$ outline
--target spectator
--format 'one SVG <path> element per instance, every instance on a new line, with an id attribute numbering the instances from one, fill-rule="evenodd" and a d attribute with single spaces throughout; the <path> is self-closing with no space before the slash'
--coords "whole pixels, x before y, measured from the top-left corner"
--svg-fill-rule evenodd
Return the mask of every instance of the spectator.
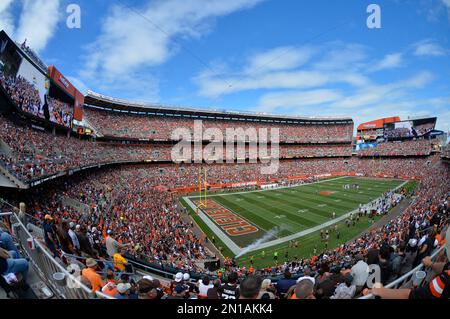
<path id="1" fill-rule="evenodd" d="M 222 293 L 221 297 L 224 299 L 239 299 L 239 288 L 237 283 L 238 277 L 237 273 L 236 272 L 232 272 L 228 275 L 227 282 L 223 284 L 222 283 L 222 287 L 221 291 Z"/>
<path id="2" fill-rule="evenodd" d="M 335 291 L 333 296 L 331 296 L 331 299 L 351 299 L 355 296 L 356 290 L 356 286 L 352 284 L 353 280 L 353 277 L 349 274 L 348 274 L 344 276 L 343 281 L 343 282 L 338 285 Z"/>
<path id="3" fill-rule="evenodd" d="M 276 298 L 272 284 L 270 279 L 264 279 L 262 282 L 260 291 L 257 299 L 276 299 Z"/>
<path id="4" fill-rule="evenodd" d="M 314 286 L 311 280 L 303 280 L 301 281 L 295 285 L 294 289 L 294 293 L 290 299 L 316 299 L 314 295 Z"/>
<path id="5" fill-rule="evenodd" d="M 25 287 L 28 287 L 26 283 L 27 279 L 29 266 L 28 265 L 28 261 L 25 259 L 20 257 L 16 251 L 12 250 L 8 251 L 0 247 L 0 275 L 17 274 L 21 274 Z"/>
<path id="6" fill-rule="evenodd" d="M 208 290 L 214 287 L 214 286 L 211 282 L 210 284 L 210 280 L 209 276 L 205 275 L 198 282 L 198 288 L 199 292 L 198 297 L 206 299 Z"/>
<path id="7" fill-rule="evenodd" d="M 87 268 L 83 269 L 82 272 L 82 276 L 86 278 L 89 282 L 92 288 L 92 292 L 94 293 L 102 289 L 102 288 L 105 284 L 102 279 L 100 275 L 97 272 L 98 267 L 97 260 L 96 262 L 93 258 L 90 258 L 86 259 L 86 264 Z"/>
<path id="8" fill-rule="evenodd" d="M 285 296 L 285 295 L 290 287 L 296 284 L 296 282 L 293 278 L 292 280 L 292 275 L 288 269 L 286 269 L 284 273 L 284 278 L 279 280 L 276 285 L 277 292 L 278 292 L 281 297 Z"/>
<path id="9" fill-rule="evenodd" d="M 260 277 L 253 275 L 249 275 L 244 279 L 240 285 L 240 295 L 239 299 L 257 299 L 258 296 L 260 291 L 262 282 L 260 278 Z"/>
<path id="10" fill-rule="evenodd" d="M 207 299 L 219 299 L 221 298 L 221 294 L 220 290 L 221 284 L 220 280 L 216 279 L 213 284 L 213 288 L 208 289 L 207 294 Z"/>
<path id="11" fill-rule="evenodd" d="M 351 274 L 353 278 L 352 286 L 353 285 L 355 285 L 356 289 L 356 293 L 360 293 L 366 284 L 369 273 L 369 268 L 368 264 L 364 261 L 364 258 L 362 254 L 358 254 L 355 258 L 356 263 L 351 269 Z"/>
<path id="12" fill-rule="evenodd" d="M 118 293 L 114 296 L 116 299 L 130 299 L 129 297 L 131 286 L 131 284 L 129 283 L 120 283 L 118 284 L 117 285 L 117 289 Z"/>

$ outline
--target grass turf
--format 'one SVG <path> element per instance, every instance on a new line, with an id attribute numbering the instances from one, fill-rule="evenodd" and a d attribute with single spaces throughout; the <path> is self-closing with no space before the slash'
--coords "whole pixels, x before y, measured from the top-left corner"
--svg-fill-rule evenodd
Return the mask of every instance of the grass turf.
<path id="1" fill-rule="evenodd" d="M 333 211 L 338 217 L 355 209 L 361 204 L 365 204 L 380 196 L 385 192 L 398 186 L 404 181 L 383 179 L 372 179 L 351 177 L 323 181 L 319 183 L 304 185 L 290 188 L 253 192 L 244 192 L 210 195 L 209 197 L 247 220 L 262 230 L 258 233 L 242 236 L 230 237 L 239 246 L 244 247 L 250 244 L 275 227 L 280 227 L 284 229 L 278 233 L 276 237 L 283 237 L 322 224 L 331 219 Z M 320 240 L 320 232 L 318 231 L 302 237 L 298 239 L 299 245 L 297 249 L 289 247 L 289 243 L 285 243 L 264 249 L 264 255 L 261 250 L 250 253 L 239 258 L 237 262 L 245 264 L 249 262 L 250 256 L 253 255 L 254 265 L 260 267 L 266 266 L 273 263 L 273 252 L 277 251 L 279 260 L 284 262 L 284 254 L 288 249 L 290 258 L 296 256 L 300 258 L 311 256 L 315 247 L 318 252 L 325 248 Z M 334 232 L 330 234 L 329 248 L 333 248 L 357 235 L 370 226 L 367 218 L 362 218 L 356 225 L 346 228 L 344 221 L 338 224 L 340 235 L 339 240 Z M 197 217 L 193 216 L 196 221 L 210 239 L 214 233 Z M 222 246 L 224 256 L 234 256 L 216 236 L 216 246 Z M 357 183 L 360 189 L 343 190 L 342 185 Z"/>

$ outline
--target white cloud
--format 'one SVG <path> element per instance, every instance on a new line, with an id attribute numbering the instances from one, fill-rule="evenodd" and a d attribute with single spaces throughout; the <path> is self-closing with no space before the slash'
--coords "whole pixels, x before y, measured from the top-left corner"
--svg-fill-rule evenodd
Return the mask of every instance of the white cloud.
<path id="1" fill-rule="evenodd" d="M 408 79 L 383 85 L 373 85 L 362 88 L 352 95 L 349 95 L 341 100 L 330 105 L 333 108 L 343 109 L 362 108 L 368 106 L 377 107 L 377 104 L 386 103 L 386 101 L 396 101 L 400 98 L 404 97 L 406 93 L 414 89 L 418 89 L 422 88 L 427 84 L 431 82 L 433 78 L 430 72 L 425 71 L 419 73 Z"/>
<path id="2" fill-rule="evenodd" d="M 366 46 L 354 43 L 344 43 L 339 41 L 335 41 L 327 44 L 323 46 L 324 55 L 320 61 L 314 64 L 315 68 L 328 71 L 343 70 L 347 71 L 354 70 L 358 69 L 367 63 L 368 54 L 367 53 L 368 49 Z"/>
<path id="3" fill-rule="evenodd" d="M 305 107 L 320 105 L 320 104 L 334 102 L 342 98 L 342 94 L 338 90 L 323 89 L 319 89 L 321 90 L 277 92 L 265 94 L 260 98 L 259 107 L 256 109 L 261 112 L 272 112 L 276 109 L 277 113 L 281 111 L 289 113 L 293 113 L 293 110 Z"/>
<path id="4" fill-rule="evenodd" d="M 237 70 L 233 70 L 225 63 L 221 62 L 213 64 L 192 79 L 199 87 L 199 95 L 212 98 L 248 90 L 295 89 L 305 89 L 323 86 L 332 83 L 339 83 L 354 86 L 366 86 L 370 84 L 370 80 L 359 70 L 363 65 L 365 47 L 355 44 L 347 44 L 332 42 L 319 47 L 306 46 L 302 47 L 279 47 L 255 54 L 248 58 L 245 65 Z M 316 62 L 309 62 L 313 57 Z M 211 68 L 219 71 L 211 72 Z"/>
<path id="5" fill-rule="evenodd" d="M 225 94 L 229 94 L 243 91 L 261 89 L 293 89 L 308 88 L 323 85 L 329 82 L 329 77 L 323 73 L 311 71 L 292 71 L 290 72 L 284 71 L 246 76 L 226 77 L 214 78 L 203 74 L 195 78 L 194 80 L 200 87 L 199 95 L 210 97 L 216 97 Z"/>
<path id="6" fill-rule="evenodd" d="M 142 68 L 159 65 L 168 60 L 178 48 L 173 42 L 180 38 L 198 37 L 210 31 L 210 24 L 212 19 L 232 13 L 236 11 L 251 8 L 263 0 L 231 0 L 227 1 L 217 0 L 206 1 L 198 0 L 181 1 L 175 0 L 148 1 L 144 7 L 131 10 L 117 5 L 113 6 L 107 18 L 103 21 L 101 33 L 90 47 L 82 75 L 90 77 L 100 77 L 111 81 L 119 75 L 129 73 Z"/>
<path id="7" fill-rule="evenodd" d="M 381 61 L 380 61 L 373 66 L 373 67 L 369 70 L 373 72 L 388 69 L 396 68 L 401 66 L 403 61 L 403 57 L 402 53 L 394 53 L 386 55 Z"/>
<path id="8" fill-rule="evenodd" d="M 294 47 L 278 47 L 255 55 L 250 58 L 245 73 L 250 74 L 262 73 L 270 71 L 291 69 L 296 68 L 306 63 L 310 58 L 314 50 L 309 47 L 302 47 L 298 48 Z"/>
<path id="9" fill-rule="evenodd" d="M 15 29 L 14 24 L 13 17 L 11 12 L 12 4 L 14 0 L 4 0 L 0 1 L 0 30 L 4 30 L 9 34 L 13 34 Z"/>
<path id="10" fill-rule="evenodd" d="M 416 43 L 414 46 L 415 48 L 414 52 L 414 55 L 419 56 L 443 56 L 447 54 L 446 50 L 443 48 L 438 44 L 430 40 L 427 40 Z"/>
<path id="11" fill-rule="evenodd" d="M 8 34 L 18 42 L 22 42 L 27 38 L 27 43 L 34 51 L 38 52 L 45 48 L 48 42 L 54 35 L 60 16 L 59 6 L 61 0 L 23 0 L 20 4 L 22 5 L 20 13 L 19 22 L 15 21 L 11 11 L 13 0 L 2 0 L 0 3 L 0 29 L 4 29 Z"/>

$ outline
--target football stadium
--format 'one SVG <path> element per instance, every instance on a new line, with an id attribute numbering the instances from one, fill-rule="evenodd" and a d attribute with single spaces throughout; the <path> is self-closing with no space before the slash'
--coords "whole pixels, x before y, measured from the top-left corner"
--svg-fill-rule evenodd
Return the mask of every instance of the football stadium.
<path id="1" fill-rule="evenodd" d="M 359 122 L 359 115 L 323 116 L 319 107 L 315 116 L 255 112 L 251 109 L 232 110 L 140 102 L 120 96 L 113 97 L 89 90 L 82 92 L 80 84 L 64 75 L 57 66 L 49 65 L 25 42 L 17 42 L 7 31 L 0 31 L 0 299 L 21 299 L 437 299 L 450 297 L 449 229 L 450 149 L 446 133 L 438 123 L 448 121 L 439 114 L 411 114 L 399 116 L 393 107 L 389 117 L 374 115 L 369 121 Z"/>

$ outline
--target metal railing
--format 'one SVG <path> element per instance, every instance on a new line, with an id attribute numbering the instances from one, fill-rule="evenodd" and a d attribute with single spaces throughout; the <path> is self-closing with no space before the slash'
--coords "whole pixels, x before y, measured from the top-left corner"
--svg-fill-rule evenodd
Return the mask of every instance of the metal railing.
<path id="1" fill-rule="evenodd" d="M 416 272 L 421 270 L 425 267 L 422 263 L 416 267 L 392 282 L 386 285 L 384 288 L 398 289 L 404 287 L 409 287 L 412 280 L 412 278 Z M 443 246 L 433 252 L 430 257 L 432 261 L 435 261 L 443 250 L 444 250 L 445 246 Z M 374 299 L 375 297 L 371 294 L 367 295 L 359 298 L 357 299 Z M 430 271 L 422 282 L 422 284 L 428 280 L 429 278 Z"/>
<path id="2" fill-rule="evenodd" d="M 80 277 L 69 272 L 62 263 L 58 262 L 50 253 L 44 245 L 34 238 L 22 221 L 15 213 L 11 213 L 11 222 L 14 235 L 25 254 L 29 257 L 29 261 L 33 266 L 40 279 L 50 288 L 57 298 L 62 299 L 92 299 L 96 298 L 107 299 L 115 299 L 98 291 L 94 294 L 91 289 L 81 282 Z M 62 274 L 64 280 L 56 280 L 53 276 L 57 273 Z"/>

